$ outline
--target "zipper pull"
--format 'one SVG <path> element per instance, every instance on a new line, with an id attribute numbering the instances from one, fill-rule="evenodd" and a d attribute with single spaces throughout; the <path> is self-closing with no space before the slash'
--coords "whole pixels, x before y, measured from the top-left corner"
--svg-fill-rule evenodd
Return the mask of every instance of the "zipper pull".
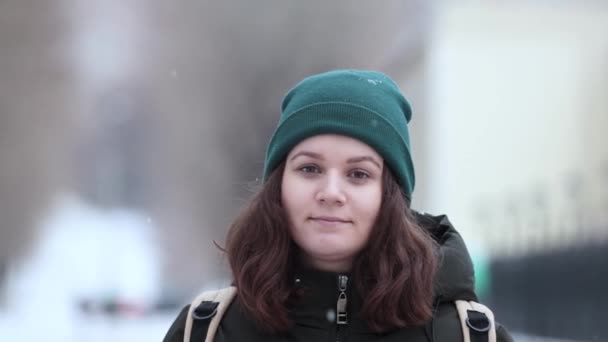
<path id="1" fill-rule="evenodd" d="M 341 325 L 348 323 L 347 318 L 347 310 L 346 312 L 347 304 L 347 296 L 345 292 L 347 289 L 348 277 L 340 274 L 338 288 L 340 292 L 337 302 L 337 324 Z"/>

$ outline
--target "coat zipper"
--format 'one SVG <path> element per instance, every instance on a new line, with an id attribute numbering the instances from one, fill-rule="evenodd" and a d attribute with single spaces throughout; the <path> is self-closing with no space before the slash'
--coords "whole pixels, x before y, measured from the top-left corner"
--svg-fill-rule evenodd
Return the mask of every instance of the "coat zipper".
<path id="1" fill-rule="evenodd" d="M 336 318 L 337 328 L 336 341 L 338 342 L 342 341 L 342 333 L 345 327 L 348 323 L 347 310 L 347 295 L 346 293 L 348 285 L 348 276 L 340 275 L 338 278 L 338 287 L 339 293 L 337 303 Z"/>

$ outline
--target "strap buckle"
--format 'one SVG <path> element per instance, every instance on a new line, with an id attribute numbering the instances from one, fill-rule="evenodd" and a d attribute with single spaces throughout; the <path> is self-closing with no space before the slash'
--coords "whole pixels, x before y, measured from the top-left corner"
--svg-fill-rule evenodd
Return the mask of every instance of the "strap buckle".
<path id="1" fill-rule="evenodd" d="M 491 324 L 488 318 L 484 313 L 477 311 L 471 310 L 467 310 L 468 316 L 465 321 L 468 327 L 477 334 L 484 334 L 488 332 L 491 328 Z"/>
<path id="2" fill-rule="evenodd" d="M 197 308 L 195 308 L 192 314 L 193 319 L 198 320 L 207 320 L 211 318 L 216 315 L 219 302 L 205 301 L 202 301 Z"/>

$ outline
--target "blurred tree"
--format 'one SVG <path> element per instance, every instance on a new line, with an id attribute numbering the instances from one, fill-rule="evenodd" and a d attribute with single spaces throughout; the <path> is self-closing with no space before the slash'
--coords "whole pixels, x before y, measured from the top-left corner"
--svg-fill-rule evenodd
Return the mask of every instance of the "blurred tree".
<path id="1" fill-rule="evenodd" d="M 70 102 L 73 92 L 70 82 L 72 76 L 67 56 L 69 51 L 65 39 L 66 22 L 53 3 L 26 1 L 1 1 L 0 7 L 0 104 L 0 262 L 23 254 L 32 238 L 38 220 L 49 200 L 52 193 L 65 178 L 73 110 Z"/>

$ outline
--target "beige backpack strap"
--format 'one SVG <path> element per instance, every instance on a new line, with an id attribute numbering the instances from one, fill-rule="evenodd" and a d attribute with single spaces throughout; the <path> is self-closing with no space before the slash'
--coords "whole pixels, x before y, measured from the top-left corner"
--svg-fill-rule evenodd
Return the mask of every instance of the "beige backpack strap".
<path id="1" fill-rule="evenodd" d="M 497 341 L 495 324 L 493 312 L 489 308 L 482 304 L 472 301 L 456 300 L 455 303 L 461 323 L 464 338 L 464 342 L 471 342 L 470 333 L 470 329 L 467 323 L 468 315 L 467 311 L 470 310 L 477 311 L 485 314 L 488 319 L 490 324 L 490 328 L 488 332 L 488 342 L 495 342 Z"/>
<path id="2" fill-rule="evenodd" d="M 215 335 L 216 331 L 225 312 L 232 301 L 236 294 L 236 288 L 232 286 L 218 290 L 204 292 L 197 296 L 192 302 L 188 311 L 184 332 L 184 338 L 183 342 L 190 342 L 190 340 L 193 322 L 193 311 L 204 301 L 211 301 L 219 303 L 215 314 L 211 320 L 205 340 L 205 342 L 212 342 Z"/>

